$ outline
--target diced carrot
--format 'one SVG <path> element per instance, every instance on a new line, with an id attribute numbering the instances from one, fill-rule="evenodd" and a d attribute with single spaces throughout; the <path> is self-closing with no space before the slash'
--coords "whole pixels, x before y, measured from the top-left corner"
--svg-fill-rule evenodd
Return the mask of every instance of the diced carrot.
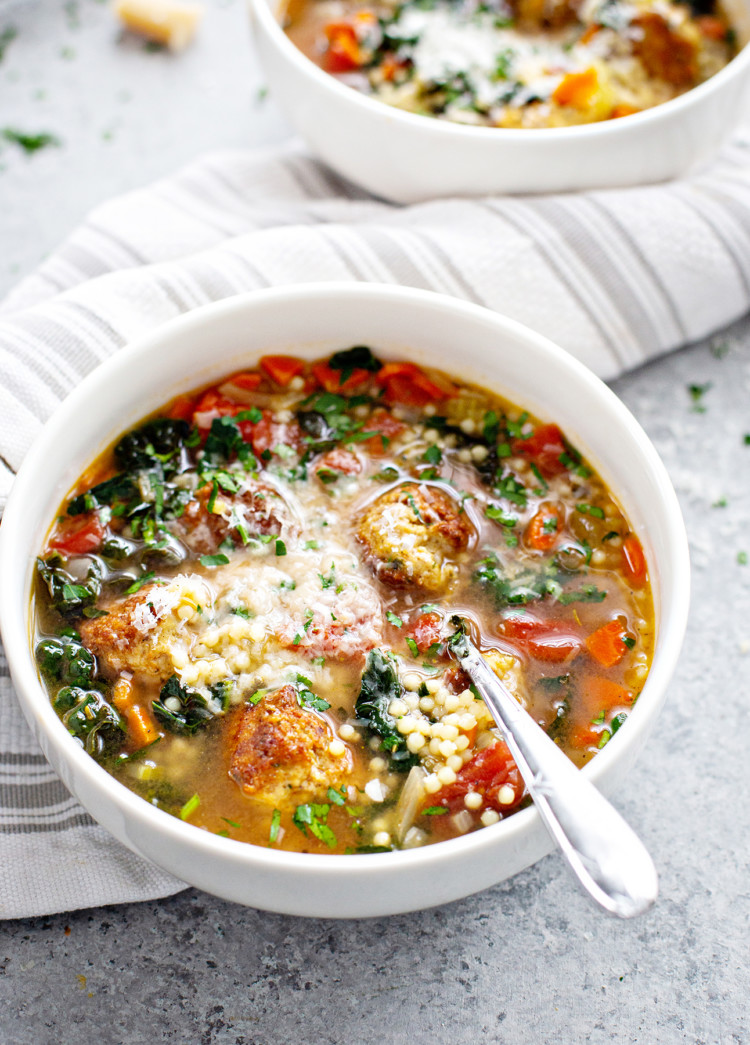
<path id="1" fill-rule="evenodd" d="M 96 551 L 100 546 L 104 537 L 105 529 L 100 520 L 98 513 L 94 511 L 78 517 L 67 517 L 60 529 L 50 542 L 50 547 L 66 555 L 84 555 Z"/>
<path id="2" fill-rule="evenodd" d="M 324 363 L 318 363 L 311 368 L 313 375 L 318 383 L 329 393 L 344 394 L 351 391 L 368 380 L 371 372 L 357 367 L 347 377 L 344 370 L 333 369 Z"/>
<path id="3" fill-rule="evenodd" d="M 167 412 L 167 416 L 172 419 L 187 420 L 191 419 L 195 410 L 195 400 L 193 397 L 181 396 L 174 401 Z"/>
<path id="4" fill-rule="evenodd" d="M 576 727 L 569 731 L 568 736 L 568 741 L 572 747 L 579 749 L 598 746 L 601 738 L 601 731 L 594 728 L 593 724 Z"/>
<path id="5" fill-rule="evenodd" d="M 130 737 L 136 749 L 143 747 L 162 735 L 150 711 L 142 705 L 134 701 L 132 682 L 124 676 L 120 676 L 114 684 L 112 692 L 112 701 L 115 707 L 126 720 Z"/>
<path id="6" fill-rule="evenodd" d="M 582 687 L 582 696 L 586 706 L 590 711 L 592 715 L 602 712 L 608 713 L 613 709 L 623 705 L 628 706 L 633 703 L 633 693 L 617 682 L 600 676 L 587 678 Z"/>
<path id="7" fill-rule="evenodd" d="M 324 58 L 325 70 L 331 73 L 343 73 L 353 71 L 361 67 L 362 61 L 361 51 L 354 27 L 347 23 L 331 23 L 324 28 L 328 43 Z"/>
<path id="8" fill-rule="evenodd" d="M 568 106 L 579 109 L 585 108 L 590 102 L 598 87 L 598 76 L 595 68 L 591 67 L 583 72 L 567 74 L 558 85 L 552 95 L 552 101 L 561 106 Z"/>
<path id="9" fill-rule="evenodd" d="M 591 23 L 581 36 L 578 42 L 585 45 L 589 43 L 602 27 L 599 24 Z"/>
<path id="10" fill-rule="evenodd" d="M 528 438 L 513 439 L 512 448 L 513 453 L 533 462 L 539 469 L 543 477 L 550 478 L 565 471 L 567 466 L 560 460 L 567 452 L 562 433 L 558 426 L 553 424 L 544 424 L 538 426 Z"/>
<path id="11" fill-rule="evenodd" d="M 619 621 L 613 620 L 599 628 L 586 638 L 586 646 L 591 656 L 605 668 L 610 668 L 620 662 L 626 653 L 628 648 L 623 639 L 624 630 Z"/>
<path id="12" fill-rule="evenodd" d="M 624 103 L 614 106 L 610 114 L 610 119 L 616 119 L 635 114 L 643 110 L 641 110 L 631 105 Z"/>
<path id="13" fill-rule="evenodd" d="M 642 587 L 646 582 L 647 569 L 645 557 L 640 541 L 635 535 L 631 534 L 623 541 L 623 568 L 627 579 L 634 587 Z"/>
<path id="14" fill-rule="evenodd" d="M 256 391 L 262 380 L 262 375 L 254 371 L 246 371 L 233 374 L 222 383 L 222 387 L 230 385 L 245 391 Z"/>
<path id="15" fill-rule="evenodd" d="M 304 361 L 294 357 L 283 355 L 273 355 L 260 358 L 259 365 L 273 382 L 283 387 L 288 386 L 292 379 L 302 373 L 304 369 Z"/>
<path id="16" fill-rule="evenodd" d="M 365 431 L 370 432 L 377 432 L 378 434 L 362 443 L 362 447 L 373 457 L 379 457 L 383 456 L 390 441 L 402 433 L 407 426 L 397 419 L 389 412 L 382 408 L 376 408 L 365 424 Z"/>
<path id="17" fill-rule="evenodd" d="M 720 19 L 711 15 L 703 15 L 696 18 L 696 23 L 699 30 L 706 38 L 718 41 L 722 41 L 726 39 L 727 33 L 727 25 Z"/>
<path id="18" fill-rule="evenodd" d="M 565 518 L 565 509 L 563 505 L 555 502 L 543 502 L 526 527 L 524 538 L 527 545 L 535 550 L 548 551 L 555 547 Z"/>

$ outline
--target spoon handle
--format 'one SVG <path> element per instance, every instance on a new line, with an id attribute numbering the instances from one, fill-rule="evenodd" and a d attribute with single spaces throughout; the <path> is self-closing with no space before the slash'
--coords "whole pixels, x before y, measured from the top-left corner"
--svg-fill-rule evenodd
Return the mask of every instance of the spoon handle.
<path id="1" fill-rule="evenodd" d="M 620 815 L 518 703 L 468 639 L 454 653 L 480 693 L 504 736 L 543 822 L 584 889 L 608 912 L 621 918 L 629 918 L 646 911 L 658 895 L 658 878 L 653 862 L 644 845 Z"/>

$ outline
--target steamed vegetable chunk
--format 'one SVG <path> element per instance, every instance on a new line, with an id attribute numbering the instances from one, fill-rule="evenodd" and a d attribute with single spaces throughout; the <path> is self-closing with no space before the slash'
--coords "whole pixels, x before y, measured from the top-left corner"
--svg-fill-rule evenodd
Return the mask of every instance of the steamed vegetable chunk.
<path id="1" fill-rule="evenodd" d="M 712 77 L 734 56 L 736 38 L 720 5 L 710 2 L 679 3 L 674 0 L 495 0 L 491 2 L 444 0 L 288 0 L 285 27 L 290 37 L 307 56 L 344 82 L 392 106 L 425 115 L 471 125 L 513 128 L 557 127 L 620 118 L 663 103 Z"/>
<path id="2" fill-rule="evenodd" d="M 540 423 L 497 396 L 412 363 L 382 359 L 360 344 L 313 363 L 291 356 L 265 356 L 257 366 L 173 402 L 124 436 L 92 465 L 62 506 L 39 561 L 35 599 L 39 672 L 65 730 L 120 781 L 158 807 L 208 831 L 255 844 L 309 852 L 359 853 L 422 846 L 494 824 L 527 802 L 521 777 L 482 700 L 448 654 L 455 612 L 467 619 L 490 666 L 573 760 L 584 764 L 623 726 L 647 675 L 653 645 L 653 616 L 647 564 L 641 544 L 608 491 L 555 423 Z"/>

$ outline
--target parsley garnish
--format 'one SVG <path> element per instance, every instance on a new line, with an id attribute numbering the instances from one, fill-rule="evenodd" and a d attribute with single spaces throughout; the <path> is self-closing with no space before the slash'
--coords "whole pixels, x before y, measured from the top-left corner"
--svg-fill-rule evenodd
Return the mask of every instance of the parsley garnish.
<path id="1" fill-rule="evenodd" d="M 229 560 L 228 556 L 222 553 L 210 555 L 202 555 L 200 558 L 200 563 L 204 566 L 208 567 L 224 565 L 228 564 L 230 560 Z"/>
<path id="2" fill-rule="evenodd" d="M 305 803 L 296 807 L 293 817 L 293 823 L 307 836 L 308 827 L 312 834 L 330 848 L 335 847 L 337 840 L 335 835 L 327 823 L 327 818 L 330 811 L 330 804 Z"/>
<path id="3" fill-rule="evenodd" d="M 403 625 L 403 620 L 390 610 L 386 611 L 386 617 L 387 621 L 396 627 L 400 629 Z"/>
<path id="4" fill-rule="evenodd" d="M 190 817 L 200 805 L 200 797 L 196 792 L 182 807 L 179 813 L 180 819 L 185 820 L 189 819 Z"/>

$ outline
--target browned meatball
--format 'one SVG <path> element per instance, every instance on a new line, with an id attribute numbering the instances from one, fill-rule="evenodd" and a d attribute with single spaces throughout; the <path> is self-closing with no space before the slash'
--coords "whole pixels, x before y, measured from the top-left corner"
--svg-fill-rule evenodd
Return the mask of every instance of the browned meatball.
<path id="1" fill-rule="evenodd" d="M 473 534 L 470 522 L 451 497 L 435 487 L 406 482 L 377 499 L 361 518 L 357 533 L 358 540 L 366 547 L 371 567 L 381 581 L 395 587 L 413 586 L 435 594 L 447 589 L 455 577 L 458 568 L 450 560 L 452 555 L 465 549 Z"/>
<path id="2" fill-rule="evenodd" d="M 348 752 L 338 758 L 330 753 L 329 746 L 334 737 L 332 729 L 320 715 L 300 707 L 293 686 L 287 686 L 263 697 L 257 705 L 240 708 L 229 732 L 229 775 L 248 796 L 282 809 L 325 791 L 329 787 L 338 788 L 351 769 L 351 758 Z"/>
<path id="3" fill-rule="evenodd" d="M 216 496 L 212 511 L 207 510 L 211 496 L 211 486 L 206 486 L 197 491 L 196 498 L 188 504 L 183 515 L 176 520 L 172 528 L 188 547 L 196 554 L 215 553 L 220 545 L 228 536 L 238 548 L 244 543 L 241 529 L 245 531 L 247 536 L 269 535 L 278 536 L 284 528 L 289 532 L 296 532 L 298 527 L 284 498 L 270 485 L 249 481 L 242 493 L 232 494 L 220 490 Z"/>
<path id="4" fill-rule="evenodd" d="M 127 670 L 148 676 L 158 677 L 170 674 L 172 667 L 160 625 L 171 610 L 171 605 L 161 598 L 160 585 L 150 584 L 131 596 L 120 599 L 107 606 L 107 615 L 82 621 L 79 626 L 82 642 L 99 660 L 102 667 L 112 675 Z"/>
<path id="5" fill-rule="evenodd" d="M 678 32 L 672 29 L 662 15 L 655 12 L 645 12 L 635 17 L 631 24 L 639 35 L 633 41 L 633 52 L 640 60 L 650 76 L 663 80 L 677 87 L 690 87 L 695 81 L 698 73 L 696 47 L 694 43 Z"/>

